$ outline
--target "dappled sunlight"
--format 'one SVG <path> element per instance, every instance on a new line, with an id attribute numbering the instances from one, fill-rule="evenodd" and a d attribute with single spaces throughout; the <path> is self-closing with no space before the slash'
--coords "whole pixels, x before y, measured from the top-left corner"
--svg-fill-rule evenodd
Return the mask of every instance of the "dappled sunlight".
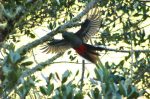
<path id="1" fill-rule="evenodd" d="M 119 0 L 107 0 L 105 1 L 93 0 L 28 0 L 22 1 L 12 0 L 4 1 L 0 0 L 0 99 L 8 99 L 6 98 L 15 99 L 50 99 L 117 99 L 149 99 L 150 95 L 150 73 L 149 75 L 150 67 L 150 3 L 140 0 L 133 0 L 129 1 Z"/>

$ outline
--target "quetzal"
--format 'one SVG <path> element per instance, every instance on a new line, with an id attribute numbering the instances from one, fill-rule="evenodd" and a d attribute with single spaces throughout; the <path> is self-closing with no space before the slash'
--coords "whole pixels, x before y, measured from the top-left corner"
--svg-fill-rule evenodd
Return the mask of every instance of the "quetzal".
<path id="1" fill-rule="evenodd" d="M 53 41 L 48 43 L 47 45 L 43 47 L 44 51 L 42 52 L 45 52 L 50 53 L 48 52 L 54 53 L 65 52 L 67 49 L 72 48 L 81 56 L 90 61 L 91 61 L 91 62 L 96 64 L 99 59 L 98 56 L 99 54 L 95 51 L 98 50 L 103 50 L 103 48 L 96 47 L 85 43 L 89 40 L 89 38 L 98 32 L 101 24 L 100 13 L 99 9 L 92 9 L 91 12 L 88 13 L 87 17 L 83 23 L 82 22 L 81 27 L 76 33 L 72 33 L 68 32 L 62 33 L 62 35 L 63 39 L 59 40 L 58 39 L 54 39 Z"/>

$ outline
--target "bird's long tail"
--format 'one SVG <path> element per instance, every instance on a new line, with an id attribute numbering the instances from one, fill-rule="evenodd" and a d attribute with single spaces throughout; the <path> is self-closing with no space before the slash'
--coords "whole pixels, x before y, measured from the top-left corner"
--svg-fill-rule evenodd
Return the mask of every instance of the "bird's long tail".
<path id="1" fill-rule="evenodd" d="M 84 45 L 80 45 L 80 47 L 76 48 L 74 48 L 79 55 L 81 55 L 81 56 L 95 64 L 97 64 L 98 60 L 99 62 L 99 56 L 98 58 L 99 54 L 95 51 L 99 50 L 97 51 L 101 51 L 105 49 L 98 47 L 97 47 L 87 44 L 82 44 Z"/>

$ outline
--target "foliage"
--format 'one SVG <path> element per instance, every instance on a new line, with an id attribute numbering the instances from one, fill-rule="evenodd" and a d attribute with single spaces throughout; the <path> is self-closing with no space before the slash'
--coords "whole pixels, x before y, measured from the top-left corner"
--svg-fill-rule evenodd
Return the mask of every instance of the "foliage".
<path id="1" fill-rule="evenodd" d="M 15 46 L 11 43 L 8 49 L 4 49 L 6 50 L 6 56 L 5 58 L 0 61 L 2 61 L 1 74 L 1 79 L 3 83 L 2 84 L 1 91 L 9 90 L 10 89 L 14 87 L 17 82 L 17 81 L 21 75 L 24 70 L 29 69 L 26 67 L 30 65 L 34 62 L 27 60 L 28 57 L 27 56 L 23 56 L 16 52 L 15 51 Z M 24 83 L 23 81 L 22 83 Z"/>
<path id="2" fill-rule="evenodd" d="M 73 78 L 74 79 L 69 80 L 66 79 L 69 79 L 72 73 L 70 72 L 72 71 L 67 71 L 69 70 L 65 71 L 63 75 L 62 74 L 62 78 L 61 79 L 57 73 L 53 74 L 50 74 L 50 76 L 48 80 L 50 82 L 47 82 L 47 86 L 46 87 L 42 86 L 40 88 L 41 93 L 45 95 L 50 96 L 54 99 L 73 99 L 71 98 L 76 99 L 83 99 L 83 94 L 81 94 L 78 87 L 79 87 L 78 85 L 74 84 L 74 80 L 75 80 L 76 76 L 78 76 L 78 71 L 76 74 Z M 57 85 L 53 83 L 52 85 L 51 83 L 54 79 L 58 81 L 58 84 L 59 82 L 61 86 L 59 86 L 54 89 L 54 84 L 55 86 Z"/>
<path id="3" fill-rule="evenodd" d="M 86 79 L 88 79 L 89 86 L 84 85 L 80 87 L 80 80 L 76 80 L 77 77 L 79 77 L 79 71 L 74 75 L 71 71 L 67 70 L 61 75 L 58 73 L 51 73 L 47 79 L 45 76 L 46 85 L 40 86 L 36 86 L 40 81 L 38 77 L 34 73 L 37 71 L 42 72 L 42 69 L 36 69 L 35 64 L 40 64 L 35 59 L 31 59 L 31 54 L 35 58 L 37 57 L 29 50 L 43 43 L 42 41 L 42 37 L 39 37 L 33 32 L 35 28 L 40 27 L 46 27 L 51 31 L 56 29 L 55 33 L 60 33 L 57 28 L 70 20 L 83 10 L 87 4 L 93 0 L 12 0 L 0 0 L 0 49 L 1 53 L 0 66 L 0 97 L 5 98 L 11 98 L 20 97 L 21 99 L 32 96 L 35 98 L 43 97 L 46 98 L 62 99 L 66 98 L 71 99 L 82 99 L 88 96 L 89 97 L 94 99 L 103 98 L 121 99 L 123 96 L 129 99 L 138 97 L 143 95 L 149 98 L 150 94 L 147 90 L 150 86 L 150 52 L 149 54 L 150 42 L 149 23 L 150 17 L 149 15 L 150 11 L 149 4 L 140 0 L 99 0 L 97 4 L 100 8 L 103 13 L 101 16 L 102 19 L 100 31 L 97 35 L 93 37 L 92 44 L 97 45 L 109 46 L 110 48 L 117 47 L 117 50 L 130 50 L 130 52 L 117 62 L 109 62 L 111 61 L 101 62 L 105 65 L 102 65 L 96 67 L 94 72 L 96 77 L 91 79 L 87 74 Z M 79 63 L 78 56 L 71 51 L 67 51 L 71 62 L 78 61 L 74 63 Z M 37 43 L 33 44 L 21 39 L 26 36 L 34 41 L 38 38 Z M 134 52 L 133 48 L 143 50 L 148 49 L 148 52 Z M 28 44 L 24 47 L 20 47 L 21 42 L 27 42 Z M 26 48 L 28 52 L 21 52 L 18 49 L 24 49 Z M 79 24 L 81 21 L 80 19 L 73 23 Z M 46 38 L 45 42 L 54 37 L 54 35 L 50 38 Z M 31 70 L 31 73 L 25 72 L 29 70 Z M 22 75 L 26 73 L 25 79 Z M 83 87 L 83 91 L 79 88 Z M 34 71 L 35 70 L 32 74 L 32 67 Z M 27 49 L 29 45 L 31 48 Z M 105 51 L 106 54 L 104 56 L 109 52 Z M 84 90 L 87 87 L 88 90 Z M 103 57 L 100 56 L 102 60 Z"/>
<path id="4" fill-rule="evenodd" d="M 123 97 L 132 98 L 136 98 L 143 94 L 143 90 L 139 91 L 136 87 L 132 85 L 132 80 L 130 79 L 126 79 L 128 80 L 122 79 L 118 80 L 118 77 L 120 76 L 114 75 L 112 76 L 108 70 L 102 66 L 100 67 L 95 69 L 96 78 L 94 78 L 87 82 L 89 82 L 91 86 L 92 87 L 85 85 L 82 88 L 87 87 L 88 90 L 81 92 L 80 88 L 80 84 L 76 84 L 75 81 L 75 79 L 78 75 L 78 70 L 75 76 L 71 79 L 69 79 L 69 78 L 74 75 L 69 71 L 68 70 L 63 73 L 61 80 L 57 73 L 55 74 L 49 74 L 51 75 L 47 78 L 48 80 L 46 81 L 48 81 L 46 86 L 41 86 L 40 89 L 41 93 L 45 95 L 50 96 L 54 99 L 82 99 L 87 95 L 92 99 L 112 99 L 112 98 L 116 99 L 121 99 L 123 95 Z M 54 84 L 55 86 L 57 85 L 51 82 L 55 79 L 56 81 L 57 79 L 57 83 L 60 83 L 60 86 L 59 86 L 54 89 Z M 118 82 L 116 83 L 113 81 L 117 79 Z M 70 80 L 65 80 L 68 79 Z M 88 94 L 85 94 L 86 93 Z"/>
<path id="5" fill-rule="evenodd" d="M 115 99 L 118 98 L 116 99 L 120 99 L 123 97 L 121 96 L 128 98 L 128 99 L 132 98 L 136 98 L 140 96 L 141 94 L 142 96 L 143 91 L 141 90 L 142 91 L 137 90 L 137 88 L 136 87 L 132 85 L 132 80 L 130 79 L 126 79 L 123 77 L 116 75 L 110 74 L 110 73 L 107 69 L 102 66 L 100 68 L 96 69 L 95 70 L 97 82 L 98 80 L 100 83 L 101 91 L 100 91 L 98 86 L 96 85 L 98 84 L 93 84 L 95 85 L 95 89 L 91 91 L 92 95 L 91 99 L 93 96 L 96 99 L 100 99 L 98 98 L 103 99 L 103 98 L 106 99 L 113 99 L 111 98 Z M 117 82 L 114 81 L 118 80 L 117 81 Z"/>

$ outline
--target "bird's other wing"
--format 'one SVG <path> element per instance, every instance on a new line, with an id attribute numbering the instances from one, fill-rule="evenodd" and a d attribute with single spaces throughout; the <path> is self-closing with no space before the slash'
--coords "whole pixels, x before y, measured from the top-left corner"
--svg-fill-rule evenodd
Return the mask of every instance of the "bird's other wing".
<path id="1" fill-rule="evenodd" d="M 101 24 L 100 13 L 100 9 L 96 8 L 93 8 L 88 14 L 86 19 L 81 25 L 81 29 L 78 31 L 77 31 L 76 35 L 81 38 L 85 41 L 88 41 L 90 37 L 96 34 L 99 30 Z"/>
<path id="2" fill-rule="evenodd" d="M 70 44 L 63 39 L 64 40 L 60 40 L 56 39 L 52 41 L 47 43 L 47 44 L 42 46 L 44 47 L 40 50 L 43 50 L 43 52 L 50 53 L 55 53 L 64 52 L 70 48 L 71 48 Z"/>

